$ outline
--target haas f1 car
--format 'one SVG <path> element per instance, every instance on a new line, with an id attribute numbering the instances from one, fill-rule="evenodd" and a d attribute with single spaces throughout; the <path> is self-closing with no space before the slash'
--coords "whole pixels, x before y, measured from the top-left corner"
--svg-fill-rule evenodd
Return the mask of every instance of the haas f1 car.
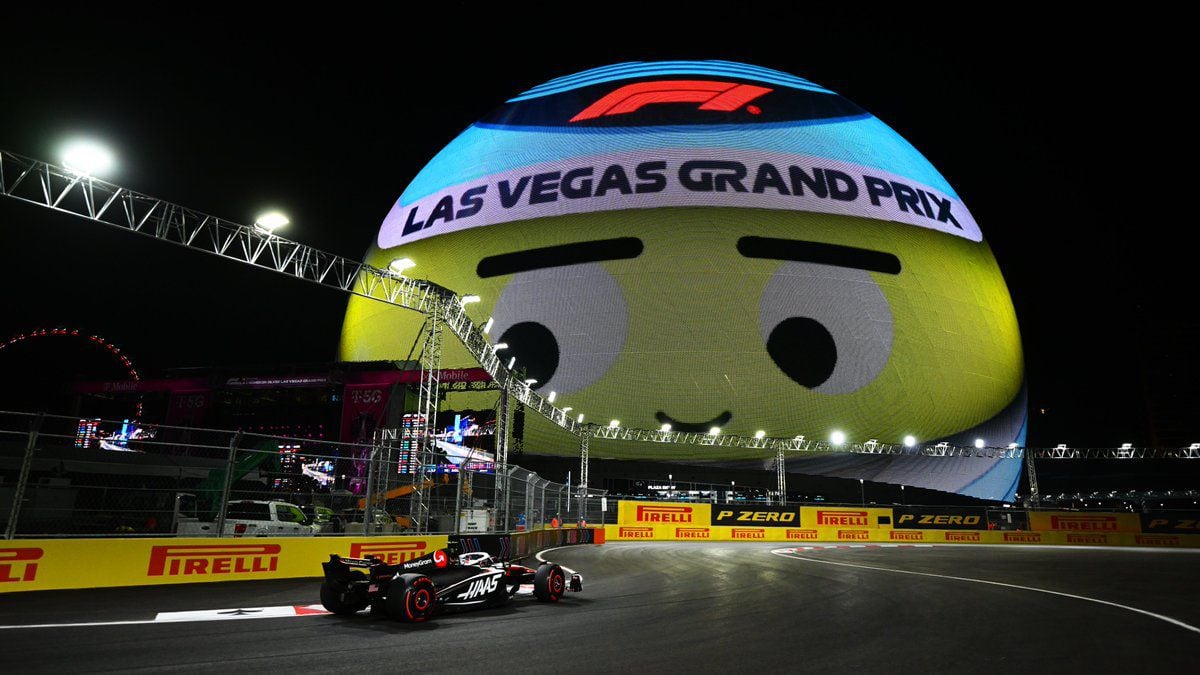
<path id="1" fill-rule="evenodd" d="M 453 608 L 479 608 L 500 606 L 513 597 L 531 595 L 542 602 L 557 602 L 565 592 L 582 591 L 582 578 L 573 572 L 569 579 L 561 566 L 544 562 L 536 570 L 522 565 L 494 561 L 489 554 L 478 552 L 456 556 L 443 548 L 428 554 L 404 563 L 389 565 L 371 556 L 364 559 L 344 558 L 334 554 L 323 565 L 325 579 L 320 590 L 320 599 L 325 608 L 335 614 L 353 614 L 371 606 L 372 613 L 383 612 L 402 622 L 424 622 L 436 613 Z"/>

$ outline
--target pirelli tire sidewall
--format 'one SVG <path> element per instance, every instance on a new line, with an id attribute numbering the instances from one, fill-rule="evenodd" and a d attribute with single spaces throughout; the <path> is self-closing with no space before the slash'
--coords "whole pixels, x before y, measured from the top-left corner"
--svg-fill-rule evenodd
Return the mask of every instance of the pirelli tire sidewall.
<path id="1" fill-rule="evenodd" d="M 407 623 L 419 623 L 428 620 L 437 609 L 437 592 L 433 581 L 427 576 L 419 574 L 403 574 L 393 581 L 387 599 L 388 614 L 396 620 Z"/>
<path id="2" fill-rule="evenodd" d="M 565 576 L 561 566 L 551 563 L 543 563 L 535 573 L 534 588 L 534 595 L 539 601 L 548 602 L 558 602 L 565 590 L 566 584 Z"/>

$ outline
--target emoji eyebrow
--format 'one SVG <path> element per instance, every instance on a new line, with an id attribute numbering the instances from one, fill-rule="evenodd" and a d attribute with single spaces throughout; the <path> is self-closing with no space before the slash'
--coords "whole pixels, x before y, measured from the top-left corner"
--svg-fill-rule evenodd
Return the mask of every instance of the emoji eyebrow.
<path id="1" fill-rule="evenodd" d="M 900 259 L 893 254 L 846 246 L 808 241 L 750 236 L 740 237 L 737 243 L 737 249 L 744 257 L 815 263 L 872 271 L 895 275 L 901 273 Z"/>
<path id="2" fill-rule="evenodd" d="M 482 258 L 477 266 L 477 273 L 480 278 L 486 278 L 545 268 L 567 266 L 602 261 L 636 258 L 642 253 L 644 246 L 640 239 L 631 237 L 618 238 L 581 242 L 526 250 Z"/>

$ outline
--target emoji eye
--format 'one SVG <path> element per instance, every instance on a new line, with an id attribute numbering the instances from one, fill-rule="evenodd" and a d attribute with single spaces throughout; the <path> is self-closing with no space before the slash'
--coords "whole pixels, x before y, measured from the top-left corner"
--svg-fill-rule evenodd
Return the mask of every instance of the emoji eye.
<path id="1" fill-rule="evenodd" d="M 496 339 L 509 345 L 503 356 L 517 358 L 517 368 L 525 367 L 526 376 L 538 380 L 533 389 L 569 394 L 584 389 L 605 374 L 620 355 L 627 334 L 628 316 L 627 306 L 616 280 L 598 262 L 534 270 L 515 274 L 503 291 L 493 311 L 494 325 L 492 332 Z"/>
<path id="2" fill-rule="evenodd" d="M 760 331 L 768 353 L 778 368 L 796 383 L 821 393 L 836 394 L 853 392 L 867 385 L 879 375 L 890 356 L 893 336 L 893 321 L 888 303 L 880 287 L 867 271 L 812 263 L 786 262 L 772 277 L 765 288 L 760 307 Z"/>

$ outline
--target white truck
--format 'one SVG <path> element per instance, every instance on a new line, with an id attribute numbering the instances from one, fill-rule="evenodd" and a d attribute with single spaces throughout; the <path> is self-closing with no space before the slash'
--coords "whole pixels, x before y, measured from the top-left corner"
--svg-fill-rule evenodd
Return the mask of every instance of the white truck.
<path id="1" fill-rule="evenodd" d="M 282 501 L 231 500 L 227 507 L 224 529 L 224 536 L 308 536 L 319 532 L 319 526 L 310 522 L 297 505 Z M 217 523 L 201 520 L 196 513 L 195 496 L 181 493 L 176 496 L 175 521 L 175 533 L 180 536 L 217 536 Z"/>

